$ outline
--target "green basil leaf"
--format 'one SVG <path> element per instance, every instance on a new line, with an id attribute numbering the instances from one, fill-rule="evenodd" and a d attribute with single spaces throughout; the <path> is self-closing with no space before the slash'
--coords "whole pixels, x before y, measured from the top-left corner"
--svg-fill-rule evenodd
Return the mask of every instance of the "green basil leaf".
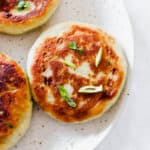
<path id="1" fill-rule="evenodd" d="M 69 42 L 69 44 L 68 45 L 70 49 L 75 50 L 77 49 L 77 46 L 76 42 Z"/>
<path id="2" fill-rule="evenodd" d="M 68 99 L 67 101 L 68 105 L 74 108 L 78 105 L 71 99 Z"/>
<path id="3" fill-rule="evenodd" d="M 77 49 L 79 55 L 82 55 L 83 53 L 83 49 L 79 48 L 80 49 Z"/>
<path id="4" fill-rule="evenodd" d="M 63 63 L 74 69 L 77 67 L 71 62 L 64 60 Z"/>
<path id="5" fill-rule="evenodd" d="M 68 94 L 66 90 L 63 86 L 60 85 L 56 88 L 58 88 L 61 98 L 62 97 L 65 102 L 67 102 L 68 105 L 74 108 L 75 107 L 77 106 L 75 102 L 71 99 L 70 99 Z"/>
<path id="6" fill-rule="evenodd" d="M 18 3 L 17 8 L 18 10 L 22 10 L 28 7 L 29 7 L 30 3 L 26 1 L 22 0 L 19 0 Z"/>
<path id="7" fill-rule="evenodd" d="M 111 65 L 111 64 L 110 60 L 107 60 L 107 64 L 110 65 Z"/>
<path id="8" fill-rule="evenodd" d="M 81 48 L 77 48 L 77 46 L 76 42 L 72 41 L 74 42 L 69 42 L 68 46 L 69 48 L 78 52 L 78 54 L 82 55 L 83 54 L 83 50 Z"/>
<path id="9" fill-rule="evenodd" d="M 58 88 L 60 94 L 62 98 L 68 97 L 68 94 L 66 90 L 63 86 L 59 85 Z"/>

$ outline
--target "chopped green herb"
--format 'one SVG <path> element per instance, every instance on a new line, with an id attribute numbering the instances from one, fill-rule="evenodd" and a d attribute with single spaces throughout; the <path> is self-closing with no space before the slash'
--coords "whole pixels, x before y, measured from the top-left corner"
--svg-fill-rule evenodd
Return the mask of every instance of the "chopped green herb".
<path id="1" fill-rule="evenodd" d="M 6 121 L 3 121 L 3 124 L 8 127 L 11 128 L 13 128 L 13 126 L 10 122 Z"/>
<path id="2" fill-rule="evenodd" d="M 71 62 L 64 60 L 63 63 L 74 69 L 77 67 Z"/>
<path id="3" fill-rule="evenodd" d="M 69 44 L 68 45 L 70 49 L 75 50 L 77 49 L 77 46 L 76 42 L 69 42 Z"/>
<path id="4" fill-rule="evenodd" d="M 78 105 L 71 99 L 68 99 L 67 101 L 68 105 L 74 108 Z"/>
<path id="5" fill-rule="evenodd" d="M 110 60 L 107 60 L 107 64 L 110 65 L 111 65 L 111 64 Z"/>
<path id="6" fill-rule="evenodd" d="M 66 103 L 67 102 L 68 105 L 74 108 L 77 106 L 75 102 L 73 100 L 69 98 L 68 92 L 66 90 L 63 86 L 60 85 L 56 88 L 58 88 L 60 95 L 63 99 Z"/>
<path id="7" fill-rule="evenodd" d="M 82 55 L 83 53 L 83 49 L 79 48 L 80 49 L 77 49 L 79 55 Z"/>
<path id="8" fill-rule="evenodd" d="M 76 42 L 72 41 L 74 42 L 69 42 L 68 46 L 69 48 L 78 52 L 78 54 L 82 55 L 83 54 L 83 50 L 81 48 L 77 48 L 77 46 Z"/>
<path id="9" fill-rule="evenodd" d="M 99 50 L 98 54 L 97 54 L 95 62 L 95 66 L 98 67 L 99 63 L 100 64 L 102 56 L 103 50 L 102 46 Z"/>
<path id="10" fill-rule="evenodd" d="M 80 88 L 78 92 L 81 93 L 89 93 L 89 94 L 102 92 L 103 90 L 103 86 L 101 85 L 99 86 L 85 86 Z"/>
<path id="11" fill-rule="evenodd" d="M 17 8 L 18 10 L 22 10 L 28 7 L 29 7 L 30 3 L 24 0 L 18 0 Z"/>

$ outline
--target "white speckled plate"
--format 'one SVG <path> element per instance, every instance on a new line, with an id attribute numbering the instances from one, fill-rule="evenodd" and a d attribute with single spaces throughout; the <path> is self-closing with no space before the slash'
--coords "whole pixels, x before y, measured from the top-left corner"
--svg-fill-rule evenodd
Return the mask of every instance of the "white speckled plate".
<path id="1" fill-rule="evenodd" d="M 26 66 L 26 60 L 28 52 L 35 40 L 40 34 L 44 30 L 53 24 L 71 20 L 76 21 L 89 22 L 87 23 L 95 24 L 99 26 L 115 36 L 122 46 L 128 59 L 129 67 L 128 82 L 120 100 L 114 107 L 101 118 L 87 123 L 75 125 L 63 124 L 56 121 L 50 118 L 49 116 L 36 106 L 34 106 L 33 115 L 31 126 L 24 138 L 11 150 L 76 150 L 93 150 L 102 140 L 108 133 L 112 127 L 116 119 L 122 110 L 124 102 L 131 98 L 127 95 L 130 90 L 131 73 L 133 68 L 133 42 L 131 28 L 129 20 L 125 9 L 122 0 L 61 0 L 60 6 L 51 20 L 44 26 L 26 34 L 18 36 L 12 36 L 0 34 L 0 52 L 3 52 L 7 54 L 17 61 L 24 69 Z"/>

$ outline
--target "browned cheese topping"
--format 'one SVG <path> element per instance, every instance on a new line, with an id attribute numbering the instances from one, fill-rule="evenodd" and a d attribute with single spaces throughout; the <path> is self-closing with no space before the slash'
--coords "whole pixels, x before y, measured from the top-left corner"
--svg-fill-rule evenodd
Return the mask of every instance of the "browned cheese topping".
<path id="1" fill-rule="evenodd" d="M 44 15 L 49 4 L 53 2 L 53 0 L 24 0 L 26 3 L 27 1 L 29 6 L 23 10 L 18 10 L 17 8 L 19 1 L 20 0 L 5 0 L 1 2 L 0 3 L 0 22 L 6 22 L 4 21 L 13 22 L 24 22 L 29 19 L 31 19 L 38 16 L 39 17 L 43 15 L 43 13 Z M 26 11 L 29 13 L 24 13 Z"/>
<path id="2" fill-rule="evenodd" d="M 119 58 L 118 57 L 111 46 L 108 45 L 104 36 L 99 33 L 98 31 L 87 28 L 74 25 L 69 31 L 58 37 L 49 38 L 44 41 L 37 50 L 31 70 L 32 77 L 32 86 L 34 94 L 39 105 L 47 112 L 51 113 L 58 119 L 68 122 L 81 121 L 96 115 L 103 111 L 103 109 L 107 103 L 115 96 L 120 86 L 124 76 L 124 74 L 118 63 Z M 68 92 L 71 99 L 78 105 L 74 108 L 69 106 L 62 98 L 58 90 L 58 85 L 64 86 Z M 103 85 L 103 91 L 101 92 L 91 94 L 78 92 L 80 88 L 88 85 L 92 85 L 96 86 Z M 101 61 L 97 68 L 95 65 L 95 59 L 100 48 L 102 48 L 103 52 Z M 77 48 L 83 50 L 82 55 L 75 50 L 70 49 L 68 45 L 70 42 L 74 42 L 77 44 Z M 66 60 L 74 64 L 75 68 L 70 67 L 62 61 Z"/>
<path id="3" fill-rule="evenodd" d="M 17 128 L 18 125 L 24 111 L 26 111 L 27 106 L 28 108 L 28 103 L 26 103 L 27 95 L 27 85 L 25 77 L 23 73 L 19 67 L 18 67 L 14 61 L 10 60 L 5 56 L 1 54 L 0 55 L 0 139 L 7 136 L 11 134 L 15 128 Z"/>

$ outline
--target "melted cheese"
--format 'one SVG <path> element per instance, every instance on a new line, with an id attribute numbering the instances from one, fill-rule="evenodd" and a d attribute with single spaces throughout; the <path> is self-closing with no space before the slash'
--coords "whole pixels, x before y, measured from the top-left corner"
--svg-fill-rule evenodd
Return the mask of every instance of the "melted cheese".
<path id="1" fill-rule="evenodd" d="M 52 104 L 55 102 L 55 98 L 54 98 L 52 93 L 51 90 L 48 89 L 47 96 L 47 101 Z"/>
<path id="2" fill-rule="evenodd" d="M 66 90 L 70 98 L 71 96 L 72 98 L 73 91 L 73 87 L 69 84 L 65 84 L 64 87 Z"/>
<path id="3" fill-rule="evenodd" d="M 79 31 L 76 31 L 74 35 L 76 36 L 83 35 L 83 32 Z"/>
<path id="4" fill-rule="evenodd" d="M 96 77 L 96 80 L 100 80 L 102 78 L 106 76 L 104 72 L 99 72 Z"/>
<path id="5" fill-rule="evenodd" d="M 72 62 L 72 55 L 66 55 L 68 56 L 64 59 L 67 61 Z"/>
<path id="6" fill-rule="evenodd" d="M 116 74 L 109 73 L 107 77 L 110 79 L 114 80 L 112 81 L 117 81 L 118 77 L 118 75 Z"/>
<path id="7" fill-rule="evenodd" d="M 57 44 L 57 47 L 56 47 L 58 51 L 64 49 L 65 46 L 64 43 L 60 43 L 62 44 Z"/>
<path id="8" fill-rule="evenodd" d="M 83 62 L 81 65 L 74 70 L 70 68 L 69 69 L 70 72 L 80 76 L 83 77 L 88 78 L 90 74 L 91 76 L 93 73 L 91 69 L 90 70 L 90 66 L 88 62 Z"/>
<path id="9" fill-rule="evenodd" d="M 52 76 L 52 70 L 51 72 L 50 68 L 48 68 L 41 74 L 45 77 L 47 78 L 51 76 Z"/>
<path id="10" fill-rule="evenodd" d="M 79 108 L 85 107 L 83 106 L 88 102 L 84 101 L 80 101 L 78 105 L 78 109 Z"/>

